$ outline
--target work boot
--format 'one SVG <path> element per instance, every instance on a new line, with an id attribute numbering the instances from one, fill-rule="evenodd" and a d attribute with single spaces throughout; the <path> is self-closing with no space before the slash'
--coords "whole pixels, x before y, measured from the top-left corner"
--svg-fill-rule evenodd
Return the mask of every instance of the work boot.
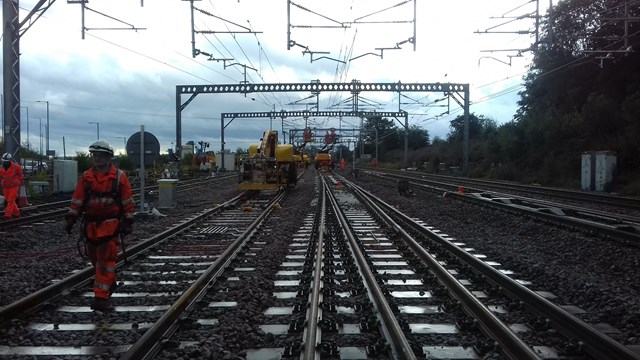
<path id="1" fill-rule="evenodd" d="M 111 306 L 109 302 L 109 300 L 95 297 L 90 306 L 94 311 L 104 313 L 111 311 Z"/>

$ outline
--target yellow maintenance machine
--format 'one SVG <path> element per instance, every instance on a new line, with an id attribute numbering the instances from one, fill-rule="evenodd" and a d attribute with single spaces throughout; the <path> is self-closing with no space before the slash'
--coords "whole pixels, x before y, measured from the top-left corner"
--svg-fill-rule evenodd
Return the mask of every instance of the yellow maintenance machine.
<path id="1" fill-rule="evenodd" d="M 250 146 L 248 156 L 240 159 L 239 166 L 239 190 L 275 190 L 287 186 L 294 186 L 297 182 L 297 168 L 294 158 L 294 147 L 290 144 L 278 144 L 278 133 L 275 131 L 266 131 L 263 136 L 259 145 L 254 144 Z"/>
<path id="2" fill-rule="evenodd" d="M 326 171 L 330 171 L 334 169 L 335 165 L 329 152 L 333 148 L 333 144 L 329 145 L 325 145 L 321 150 L 319 150 L 315 157 L 314 163 L 316 169 Z"/>
<path id="3" fill-rule="evenodd" d="M 335 129 L 332 128 L 330 132 L 328 130 L 324 137 L 325 144 L 322 149 L 319 150 L 315 157 L 314 163 L 316 169 L 322 170 L 327 172 L 332 170 L 335 166 L 330 153 L 336 141 L 337 135 L 336 137 Z"/>

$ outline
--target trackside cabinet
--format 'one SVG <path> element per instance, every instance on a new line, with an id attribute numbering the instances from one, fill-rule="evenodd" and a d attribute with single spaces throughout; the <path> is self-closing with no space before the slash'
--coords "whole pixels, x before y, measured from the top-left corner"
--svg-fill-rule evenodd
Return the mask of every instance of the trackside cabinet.
<path id="1" fill-rule="evenodd" d="M 616 153 L 612 151 L 600 151 L 595 153 L 595 191 L 612 191 L 614 176 L 617 160 Z"/>
<path id="2" fill-rule="evenodd" d="M 599 192 L 612 190 L 615 170 L 617 161 L 616 153 L 612 151 L 591 151 L 582 153 L 581 166 L 581 188 L 585 191 L 597 191 Z"/>
<path id="3" fill-rule="evenodd" d="M 177 191 L 178 179 L 161 179 L 157 181 L 159 189 L 158 202 L 157 208 L 171 208 L 177 206 Z"/>
<path id="4" fill-rule="evenodd" d="M 593 152 L 583 152 L 581 159 L 581 189 L 584 191 L 593 191 L 595 188 L 595 178 L 592 177 L 596 175 L 593 170 L 595 167 L 595 158 Z"/>
<path id="5" fill-rule="evenodd" d="M 73 192 L 77 184 L 78 178 L 78 166 L 76 160 L 53 160 L 53 193 L 69 193 Z"/>

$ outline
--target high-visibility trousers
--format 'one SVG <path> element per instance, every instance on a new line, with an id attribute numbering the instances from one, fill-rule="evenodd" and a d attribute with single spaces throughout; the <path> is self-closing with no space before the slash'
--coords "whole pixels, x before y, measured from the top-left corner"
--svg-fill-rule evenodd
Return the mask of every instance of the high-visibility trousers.
<path id="1" fill-rule="evenodd" d="M 109 288 L 116 283 L 116 263 L 118 256 L 118 251 L 119 237 L 117 236 L 105 241 L 95 242 L 90 239 L 87 239 L 87 246 L 88 254 L 95 269 L 96 273 L 93 289 L 96 298 L 108 299 L 110 297 Z"/>
<path id="2" fill-rule="evenodd" d="M 5 199 L 6 205 L 5 214 L 5 218 L 9 218 L 13 216 L 20 216 L 20 212 L 16 202 L 17 197 L 19 189 L 19 186 L 12 186 L 10 187 L 3 187 L 3 192 Z"/>

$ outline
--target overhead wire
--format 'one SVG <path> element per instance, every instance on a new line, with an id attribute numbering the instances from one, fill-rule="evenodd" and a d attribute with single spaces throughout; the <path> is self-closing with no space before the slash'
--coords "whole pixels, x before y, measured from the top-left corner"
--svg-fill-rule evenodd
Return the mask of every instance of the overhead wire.
<path id="1" fill-rule="evenodd" d="M 242 63 L 215 33 L 212 33 L 213 36 L 218 42 L 230 57 L 239 64 Z M 222 60 L 225 67 L 226 68 L 225 60 L 224 60 L 227 55 L 217 48 L 209 38 L 205 35 L 204 37 L 207 41 L 223 58 Z M 255 67 L 242 47 L 237 40 L 237 38 L 231 34 L 235 42 L 244 56 L 249 60 L 251 67 L 255 69 Z M 241 75 L 250 79 L 254 83 L 253 79 L 251 75 L 247 73 L 247 68 L 243 65 L 244 71 L 242 71 L 238 68 L 234 67 L 235 70 Z M 258 102 L 268 105 L 270 104 L 265 93 L 260 92 L 255 96 L 263 100 Z M 278 98 L 272 93 L 270 93 L 276 101 L 281 104 Z M 225 26 L 230 33 L 231 30 L 225 22 Z M 208 29 L 206 30 L 212 31 L 205 23 L 204 25 Z M 215 5 L 214 7 L 210 0 L 209 2 L 215 11 Z M 259 74 L 259 78 L 264 82 L 263 78 Z"/>
<path id="2" fill-rule="evenodd" d="M 260 50 L 264 54 L 267 61 L 273 73 L 276 78 L 280 82 L 278 74 L 273 66 L 273 65 L 268 55 L 264 49 L 256 33 L 254 31 L 254 36 L 256 40 Z M 290 102 L 291 102 L 291 98 L 286 94 L 289 101 Z M 248 20 L 250 26 L 252 29 L 252 26 Z"/>
<path id="3" fill-rule="evenodd" d="M 128 48 L 113 41 L 105 39 L 93 34 L 88 33 L 89 36 L 137 55 L 169 67 L 193 77 L 204 81 L 211 82 L 210 80 L 162 60 L 157 59 L 141 52 Z M 523 89 L 523 85 L 509 87 L 488 95 L 473 102 L 475 104 L 483 102 Z M 537 76 L 546 76 L 560 70 L 565 67 L 573 65 L 574 66 L 590 61 L 590 55 L 574 60 L 569 63 L 548 71 Z M 348 60 L 343 66 L 336 66 L 336 72 L 340 80 L 346 78 L 351 63 Z M 519 75 L 525 74 L 526 72 L 512 76 L 481 85 L 474 88 L 479 89 L 503 81 L 508 80 Z M 191 60 L 220 75 L 232 79 L 224 73 L 217 71 L 191 58 Z M 265 55 L 272 71 L 277 75 L 273 66 L 266 53 L 260 44 L 260 49 Z M 349 52 L 353 53 L 357 31 L 355 31 Z M 242 49 L 242 47 L 234 37 L 235 42 Z M 632 1 L 631 4 L 640 3 L 640 1 Z M 347 57 L 347 52 L 345 47 L 345 60 Z M 242 50 L 244 55 L 248 58 L 247 54 Z M 628 35 L 633 36 L 639 32 Z M 215 39 L 222 43 L 217 37 Z M 256 34 L 256 40 L 259 42 Z M 224 48 L 231 53 L 226 47 Z M 610 8 L 605 11 L 610 11 Z"/>

